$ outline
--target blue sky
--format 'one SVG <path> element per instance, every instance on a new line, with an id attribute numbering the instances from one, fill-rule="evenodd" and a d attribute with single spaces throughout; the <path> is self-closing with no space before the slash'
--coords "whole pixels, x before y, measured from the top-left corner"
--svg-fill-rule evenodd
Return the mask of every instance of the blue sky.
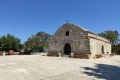
<path id="1" fill-rule="evenodd" d="M 85 28 L 95 33 L 99 33 L 104 31 L 107 30 L 118 30 L 120 34 L 120 0 L 0 0 L 0 36 L 6 35 L 8 32 L 16 37 L 20 38 L 22 42 L 26 41 L 28 37 L 35 34 L 40 31 L 42 31 L 46 32 L 50 34 L 54 34 L 57 29 L 63 24 L 65 24 L 67 20 L 72 23 L 76 24 Z"/>

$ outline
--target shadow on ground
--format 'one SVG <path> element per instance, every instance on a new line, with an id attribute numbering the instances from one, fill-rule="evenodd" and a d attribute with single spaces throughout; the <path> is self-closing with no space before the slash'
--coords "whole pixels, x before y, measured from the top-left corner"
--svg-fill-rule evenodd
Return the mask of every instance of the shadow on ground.
<path id="1" fill-rule="evenodd" d="M 93 76 L 99 79 L 110 80 L 120 80 L 120 67 L 116 66 L 109 65 L 103 64 L 96 64 L 95 68 L 85 67 L 81 67 L 84 68 L 86 71 L 82 73 L 89 75 L 87 76 Z"/>

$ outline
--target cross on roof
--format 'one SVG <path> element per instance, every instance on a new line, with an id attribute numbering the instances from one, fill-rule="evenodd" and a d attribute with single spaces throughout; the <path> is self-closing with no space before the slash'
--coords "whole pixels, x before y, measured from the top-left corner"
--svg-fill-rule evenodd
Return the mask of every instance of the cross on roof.
<path id="1" fill-rule="evenodd" d="M 67 19 L 66 23 L 70 22 L 68 21 Z"/>

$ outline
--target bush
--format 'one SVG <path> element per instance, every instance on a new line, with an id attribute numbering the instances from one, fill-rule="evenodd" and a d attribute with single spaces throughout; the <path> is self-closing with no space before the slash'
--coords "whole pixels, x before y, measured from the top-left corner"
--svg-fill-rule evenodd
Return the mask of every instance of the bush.
<path id="1" fill-rule="evenodd" d="M 98 58 L 102 58 L 104 56 L 101 54 L 96 54 L 95 57 Z"/>
<path id="2" fill-rule="evenodd" d="M 56 51 L 51 51 L 49 52 L 48 52 L 47 56 L 54 56 L 59 57 L 58 52 Z"/>
<path id="3" fill-rule="evenodd" d="M 8 55 L 14 55 L 14 51 L 13 50 L 9 50 L 8 53 Z"/>
<path id="4" fill-rule="evenodd" d="M 0 55 L 3 55 L 3 51 L 0 51 Z"/>
<path id="5" fill-rule="evenodd" d="M 114 56 L 115 54 L 116 53 L 112 53 L 111 55 L 110 53 L 110 56 Z"/>
<path id="6" fill-rule="evenodd" d="M 25 49 L 23 54 L 26 55 L 31 55 L 29 54 L 33 51 L 26 49 Z M 22 55 L 20 51 L 19 55 Z"/>

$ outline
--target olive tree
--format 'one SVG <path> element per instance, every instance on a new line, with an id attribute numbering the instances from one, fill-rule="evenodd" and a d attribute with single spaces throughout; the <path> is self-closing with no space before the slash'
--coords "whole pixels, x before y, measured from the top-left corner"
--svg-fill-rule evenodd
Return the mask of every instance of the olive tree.
<path id="1" fill-rule="evenodd" d="M 48 48 L 49 43 L 51 35 L 47 33 L 43 32 L 38 32 L 37 34 L 30 37 L 28 39 L 25 43 L 26 48 L 31 50 L 34 51 L 35 50 L 36 51 L 40 51 L 38 52 L 44 51 L 44 48 Z"/>

